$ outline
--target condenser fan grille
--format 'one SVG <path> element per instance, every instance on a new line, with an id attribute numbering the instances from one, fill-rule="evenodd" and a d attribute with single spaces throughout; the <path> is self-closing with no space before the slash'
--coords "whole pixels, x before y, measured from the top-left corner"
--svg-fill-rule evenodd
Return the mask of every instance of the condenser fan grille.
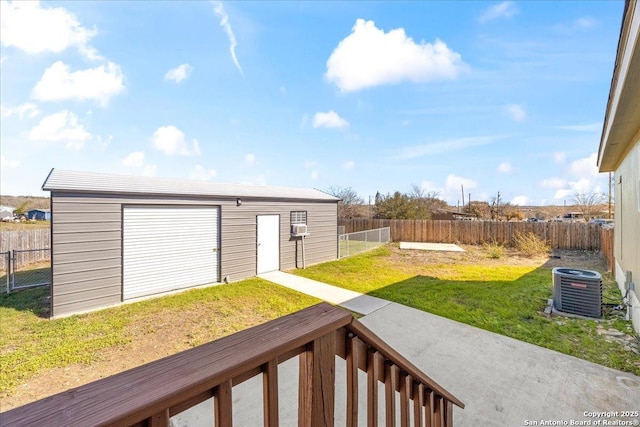
<path id="1" fill-rule="evenodd" d="M 553 300 L 555 309 L 562 312 L 589 317 L 598 318 L 602 317 L 602 278 L 600 273 L 594 271 L 563 268 L 554 268 L 553 272 L 554 292 L 554 296 Z"/>

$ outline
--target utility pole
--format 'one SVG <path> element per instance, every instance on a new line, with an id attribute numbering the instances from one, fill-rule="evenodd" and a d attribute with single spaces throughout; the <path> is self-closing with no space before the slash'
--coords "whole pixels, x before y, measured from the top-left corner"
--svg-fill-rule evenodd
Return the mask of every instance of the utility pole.
<path id="1" fill-rule="evenodd" d="M 465 200 L 464 199 L 464 191 L 463 184 L 461 184 L 462 201 L 462 206 L 464 211 Z"/>

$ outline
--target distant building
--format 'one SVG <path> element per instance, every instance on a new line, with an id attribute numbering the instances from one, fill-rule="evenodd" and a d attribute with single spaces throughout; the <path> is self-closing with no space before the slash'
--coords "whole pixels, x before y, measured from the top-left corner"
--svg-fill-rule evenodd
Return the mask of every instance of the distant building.
<path id="1" fill-rule="evenodd" d="M 32 209 L 27 212 L 27 215 L 28 219 L 33 220 L 43 220 L 50 221 L 51 219 L 51 213 L 50 209 Z"/>
<path id="2" fill-rule="evenodd" d="M 431 220 L 474 220 L 478 218 L 473 214 L 460 212 L 449 210 L 443 209 L 439 209 L 431 212 Z"/>
<path id="3" fill-rule="evenodd" d="M 13 217 L 13 213 L 15 209 L 14 207 L 8 206 L 0 206 L 0 220 L 5 218 L 12 217 Z"/>

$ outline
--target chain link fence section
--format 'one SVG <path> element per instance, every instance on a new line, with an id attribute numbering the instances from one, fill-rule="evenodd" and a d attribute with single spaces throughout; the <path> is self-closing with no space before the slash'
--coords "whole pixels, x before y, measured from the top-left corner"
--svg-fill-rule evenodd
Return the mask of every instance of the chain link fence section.
<path id="1" fill-rule="evenodd" d="M 390 241 L 390 227 L 376 229 L 338 235 L 338 255 L 339 259 L 354 255 L 382 246 Z"/>
<path id="2" fill-rule="evenodd" d="M 10 283 L 8 287 L 8 291 L 16 289 L 47 285 L 51 284 L 51 249 L 33 249 L 29 250 L 12 250 L 10 266 Z"/>
<path id="3" fill-rule="evenodd" d="M 6 286 L 6 292 L 8 293 L 10 292 L 11 280 L 10 270 L 11 254 L 10 250 L 5 252 L 0 252 L 0 286 Z"/>

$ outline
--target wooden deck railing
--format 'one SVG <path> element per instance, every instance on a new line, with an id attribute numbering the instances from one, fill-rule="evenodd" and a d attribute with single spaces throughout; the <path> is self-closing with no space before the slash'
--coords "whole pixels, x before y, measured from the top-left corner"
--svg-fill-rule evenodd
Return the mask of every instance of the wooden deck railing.
<path id="1" fill-rule="evenodd" d="M 264 426 L 279 426 L 278 364 L 299 355 L 298 402 L 298 425 L 308 427 L 334 426 L 336 354 L 346 360 L 346 426 L 356 426 L 366 418 L 368 426 L 378 426 L 378 402 L 384 402 L 385 426 L 395 426 L 398 417 L 402 426 L 453 426 L 453 404 L 463 408 L 464 404 L 431 379 L 344 310 L 322 303 L 315 306 L 197 347 L 0 414 L 0 425 L 15 426 L 47 425 L 58 426 L 168 426 L 171 417 L 213 397 L 215 426 L 220 427 L 232 426 L 233 387 L 255 376 L 262 375 Z M 358 370 L 366 371 L 366 415 L 359 413 L 359 390 L 365 389 L 358 384 Z M 378 396 L 378 382 L 384 383 L 384 399 Z"/>

